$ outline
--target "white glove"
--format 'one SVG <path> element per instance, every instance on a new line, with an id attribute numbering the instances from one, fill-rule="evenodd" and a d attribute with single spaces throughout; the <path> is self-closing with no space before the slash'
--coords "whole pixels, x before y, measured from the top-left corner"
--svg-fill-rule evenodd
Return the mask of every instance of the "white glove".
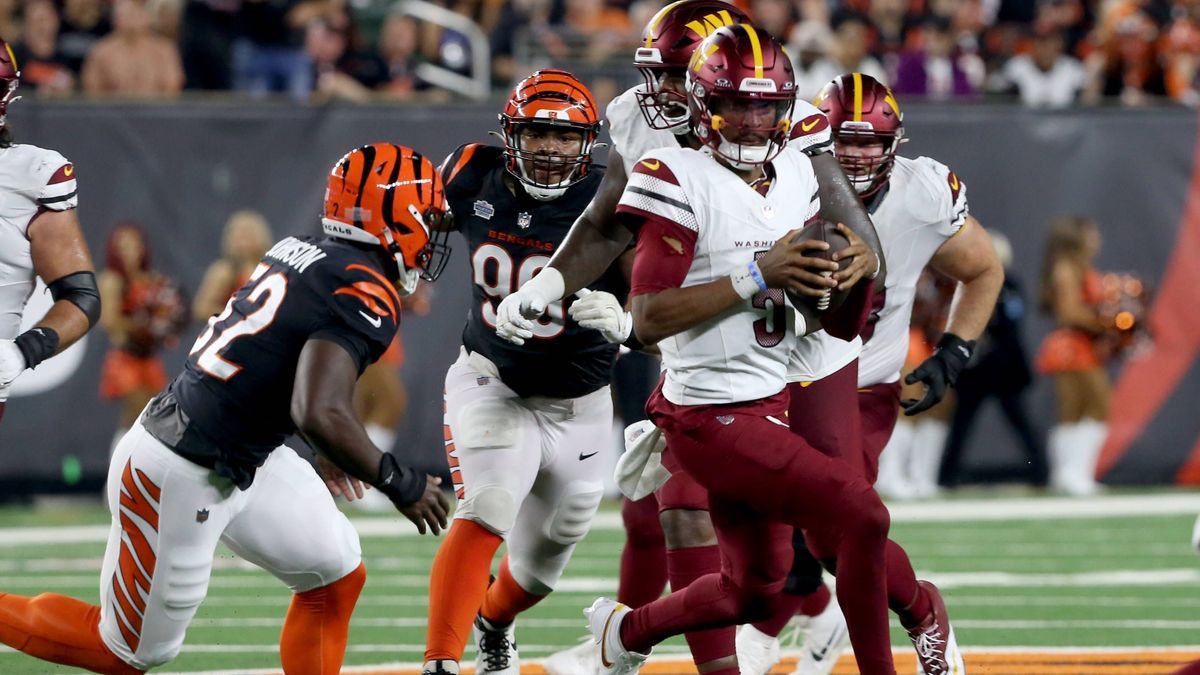
<path id="1" fill-rule="evenodd" d="M 626 312 L 613 294 L 602 291 L 595 291 L 586 294 L 572 304 L 569 310 L 570 317 L 583 327 L 599 331 L 608 342 L 619 344 L 626 342 L 632 330 L 633 322 L 631 312 Z"/>
<path id="2" fill-rule="evenodd" d="M 622 493 L 631 500 L 640 500 L 652 494 L 670 478 L 670 472 L 661 464 L 661 454 L 666 444 L 661 431 L 647 419 L 628 426 L 625 430 L 625 451 L 618 460 L 614 474 L 614 479 Z"/>
<path id="3" fill-rule="evenodd" d="M 2 339 L 0 343 L 0 387 L 8 387 L 26 368 L 26 359 L 12 339 Z"/>
<path id="4" fill-rule="evenodd" d="M 526 339 L 532 337 L 534 326 L 533 320 L 542 315 L 549 304 L 562 298 L 564 291 L 564 279 L 559 271 L 551 267 L 541 269 L 539 273 L 513 293 L 504 298 L 497 307 L 496 332 L 498 336 L 517 345 L 522 345 Z"/>

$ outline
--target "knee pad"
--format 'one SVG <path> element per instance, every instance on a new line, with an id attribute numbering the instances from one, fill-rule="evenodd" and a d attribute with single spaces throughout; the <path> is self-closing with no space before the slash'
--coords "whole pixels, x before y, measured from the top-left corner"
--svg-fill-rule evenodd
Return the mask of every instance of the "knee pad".
<path id="1" fill-rule="evenodd" d="M 482 449 L 508 447 L 516 444 L 520 437 L 523 409 L 514 402 L 505 399 L 485 398 L 467 404 L 458 414 L 453 429 L 456 444 L 465 448 Z"/>
<path id="2" fill-rule="evenodd" d="M 515 523 L 517 508 L 515 500 L 508 490 L 499 485 L 485 485 L 477 488 L 469 487 L 465 497 L 460 503 L 455 517 L 471 520 L 502 537 L 506 537 Z"/>
<path id="3" fill-rule="evenodd" d="M 603 487 L 600 483 L 588 481 L 574 481 L 567 485 L 566 493 L 560 501 L 545 526 L 545 533 L 548 539 L 562 545 L 576 544 L 587 534 L 603 495 Z"/>

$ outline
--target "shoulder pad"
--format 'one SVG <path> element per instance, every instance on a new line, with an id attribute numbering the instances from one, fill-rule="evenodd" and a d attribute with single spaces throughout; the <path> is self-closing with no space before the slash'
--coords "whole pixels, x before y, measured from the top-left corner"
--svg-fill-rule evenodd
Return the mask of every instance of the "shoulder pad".
<path id="1" fill-rule="evenodd" d="M 832 151 L 833 142 L 830 124 L 826 115 L 814 106 L 804 101 L 797 100 L 793 115 L 794 121 L 790 136 L 789 144 L 807 154 L 813 154 Z"/>
<path id="2" fill-rule="evenodd" d="M 948 223 L 954 232 L 964 224 L 968 213 L 968 206 L 965 183 L 945 165 L 929 157 L 920 157 L 915 160 L 910 160 L 907 167 L 912 183 L 911 207 L 915 215 L 928 222 L 935 223 Z M 899 164 L 902 158 L 897 158 Z"/>
<path id="3" fill-rule="evenodd" d="M 480 179 L 486 172 L 499 164 L 503 157 L 503 148 L 476 143 L 468 143 L 459 147 L 444 160 L 439 168 L 447 191 L 473 190 L 478 187 Z"/>

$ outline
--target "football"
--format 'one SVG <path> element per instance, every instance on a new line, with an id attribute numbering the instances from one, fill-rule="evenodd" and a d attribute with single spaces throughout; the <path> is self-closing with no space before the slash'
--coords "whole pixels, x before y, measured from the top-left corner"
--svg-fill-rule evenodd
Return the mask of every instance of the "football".
<path id="1" fill-rule="evenodd" d="M 833 254 L 849 246 L 850 242 L 837 228 L 836 224 L 817 217 L 793 237 L 793 241 L 818 240 L 829 243 L 829 248 L 824 251 L 808 251 L 807 256 L 830 260 Z M 821 314 L 837 307 L 843 302 L 849 293 L 849 289 L 832 289 L 821 297 L 813 297 L 787 291 L 789 299 L 811 325 L 815 321 L 819 321 Z M 839 269 L 843 269 L 851 263 L 849 258 L 839 261 Z"/>

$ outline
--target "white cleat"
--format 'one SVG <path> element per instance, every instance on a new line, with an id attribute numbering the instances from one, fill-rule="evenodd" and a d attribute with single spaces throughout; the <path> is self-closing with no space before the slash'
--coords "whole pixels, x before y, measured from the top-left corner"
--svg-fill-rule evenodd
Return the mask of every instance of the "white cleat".
<path id="1" fill-rule="evenodd" d="M 484 617 L 477 615 L 473 627 L 473 634 L 477 649 L 475 660 L 476 675 L 520 675 L 520 661 L 515 636 L 515 621 L 503 626 L 494 625 Z"/>
<path id="2" fill-rule="evenodd" d="M 625 649 L 620 638 L 620 627 L 625 617 L 632 611 L 626 606 L 608 598 L 601 597 L 596 599 L 590 608 L 583 610 L 589 624 L 589 629 L 595 641 L 594 646 L 599 650 L 599 674 L 604 675 L 628 675 L 637 673 L 649 655 L 636 653 Z"/>
<path id="3" fill-rule="evenodd" d="M 763 633 L 750 624 L 738 626 L 735 644 L 740 675 L 765 675 L 780 661 L 780 642 L 778 638 Z"/>
<path id="4" fill-rule="evenodd" d="M 824 611 L 817 615 L 809 618 L 802 652 L 793 675 L 828 675 L 836 664 L 840 656 L 849 645 L 848 629 L 842 612 L 836 598 L 832 598 Z"/>
<path id="5" fill-rule="evenodd" d="M 599 659 L 599 654 L 594 640 L 587 638 L 584 642 L 572 648 L 554 653 L 545 660 L 543 665 L 549 675 L 598 675 L 600 670 Z"/>

